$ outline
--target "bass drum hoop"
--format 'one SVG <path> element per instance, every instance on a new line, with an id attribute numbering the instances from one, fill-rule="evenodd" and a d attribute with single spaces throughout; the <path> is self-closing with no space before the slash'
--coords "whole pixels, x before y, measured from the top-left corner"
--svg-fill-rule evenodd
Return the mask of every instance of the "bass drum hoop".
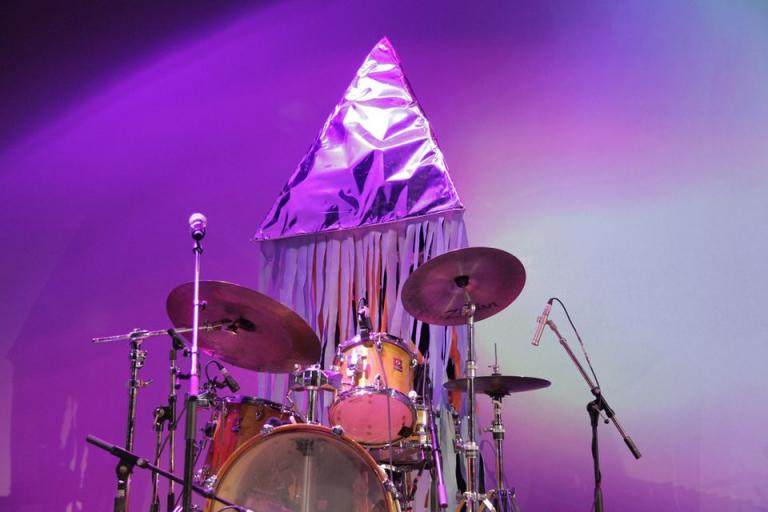
<path id="1" fill-rule="evenodd" d="M 343 434 L 335 434 L 330 427 L 312 424 L 292 424 L 276 427 L 268 434 L 263 434 L 250 439 L 235 450 L 223 465 L 218 473 L 216 482 L 213 490 L 214 494 L 218 494 L 218 490 L 231 468 L 239 459 L 242 454 L 258 443 L 266 442 L 271 438 L 284 432 L 290 432 L 294 430 L 313 432 L 322 436 L 340 440 L 355 452 L 373 471 L 378 478 L 380 486 L 387 502 L 387 512 L 402 512 L 399 503 L 388 488 L 387 483 L 389 479 L 385 472 L 362 446 L 351 438 Z M 204 512 L 213 512 L 222 504 L 210 499 L 206 503 Z"/>

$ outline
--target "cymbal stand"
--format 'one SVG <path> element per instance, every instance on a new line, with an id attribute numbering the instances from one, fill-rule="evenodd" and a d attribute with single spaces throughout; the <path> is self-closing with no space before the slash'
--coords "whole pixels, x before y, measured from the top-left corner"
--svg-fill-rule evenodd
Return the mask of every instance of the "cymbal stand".
<path id="1" fill-rule="evenodd" d="M 177 350 L 184 350 L 184 343 L 177 335 L 177 331 L 169 328 L 168 333 L 172 340 L 169 358 L 170 363 L 169 374 L 168 420 L 168 446 L 169 450 L 168 465 L 168 471 L 172 474 L 175 470 L 176 435 L 177 425 L 177 391 L 179 387 L 180 369 L 176 364 L 177 358 Z M 169 479 L 168 491 L 166 503 L 167 512 L 172 512 L 175 507 L 176 502 L 174 481 Z"/>
<path id="2" fill-rule="evenodd" d="M 502 417 L 502 401 L 505 395 L 503 394 L 491 395 L 494 411 L 494 416 L 492 424 L 486 431 L 491 433 L 494 441 L 495 448 L 496 488 L 489 493 L 491 500 L 495 507 L 497 512 L 518 512 L 519 510 L 515 497 L 515 489 L 506 489 L 504 481 L 503 445 L 505 434 L 505 430 Z M 494 353 L 495 359 L 492 368 L 492 376 L 502 375 L 498 370 L 498 360 L 496 343 L 494 345 Z"/>
<path id="3" fill-rule="evenodd" d="M 129 334 L 130 344 L 130 377 L 128 385 L 128 408 L 125 449 L 129 451 L 133 449 L 135 434 L 135 429 L 137 394 L 139 389 L 152 382 L 138 379 L 139 370 L 145 365 L 146 351 L 141 349 L 145 331 L 136 328 Z M 130 492 L 130 480 L 133 464 L 126 464 L 124 460 L 120 460 L 116 468 L 117 482 L 117 491 L 114 500 L 114 512 L 126 512 L 128 507 L 128 500 Z"/>
<path id="4" fill-rule="evenodd" d="M 560 333 L 555 323 L 551 320 L 547 320 L 547 324 L 557 337 L 561 345 L 566 351 L 570 358 L 577 367 L 588 386 L 595 399 L 587 404 L 587 410 L 589 414 L 592 433 L 592 443 L 591 448 L 593 457 L 595 486 L 594 491 L 594 512 L 603 512 L 603 497 L 601 487 L 601 476 L 598 443 L 598 419 L 602 410 L 607 417 L 606 422 L 612 421 L 630 451 L 637 460 L 642 456 L 631 438 L 623 429 L 614 412 L 602 395 L 600 387 L 593 382 L 571 349 L 566 340 Z"/>
<path id="5" fill-rule="evenodd" d="M 502 400 L 505 395 L 491 395 L 494 409 L 494 418 L 491 427 L 486 430 L 492 433 L 495 447 L 495 456 L 497 483 L 496 488 L 489 493 L 492 502 L 493 502 L 497 512 L 518 512 L 519 510 L 515 498 L 515 492 L 514 488 L 510 489 L 505 488 L 504 479 L 503 444 L 505 433 L 502 417 Z M 495 372 L 491 375 L 501 375 Z"/>
<path id="6" fill-rule="evenodd" d="M 162 451 L 164 425 L 167 420 L 168 426 L 168 442 L 169 452 L 168 471 L 172 473 L 175 471 L 175 436 L 177 424 L 176 414 L 178 379 L 184 377 L 176 363 L 177 359 L 177 351 L 184 349 L 184 344 L 174 329 L 167 329 L 167 333 L 171 338 L 169 377 L 169 388 L 168 405 L 157 407 L 154 412 L 154 429 L 156 433 L 155 459 L 154 464 L 159 467 Z M 155 472 L 152 477 L 152 489 L 151 512 L 159 512 L 160 508 L 159 489 L 159 474 Z M 168 512 L 172 512 L 176 502 L 173 479 L 168 481 L 168 493 L 166 501 L 166 508 Z"/>
<path id="7" fill-rule="evenodd" d="M 164 335 L 171 335 L 175 339 L 174 343 L 181 344 L 176 348 L 183 348 L 183 342 L 175 336 L 177 334 L 191 332 L 219 330 L 230 324 L 223 322 L 217 322 L 209 325 L 170 330 L 164 329 L 151 331 L 140 329 L 135 329 L 126 334 L 92 338 L 91 342 L 95 344 L 101 344 L 127 340 L 130 342 L 130 358 L 131 362 L 130 377 L 128 384 L 128 409 L 125 448 L 129 451 L 133 449 L 135 433 L 135 424 L 137 397 L 138 390 L 152 382 L 152 380 L 145 381 L 138 378 L 139 370 L 145 365 L 146 351 L 141 348 L 143 341 L 149 338 Z M 122 459 L 116 468 L 117 482 L 117 489 L 114 501 L 114 511 L 119 512 L 126 512 L 130 489 L 130 477 L 133 466 L 123 464 Z M 174 450 L 172 448 L 170 458 L 173 465 Z M 175 417 L 172 423 L 175 432 Z M 172 440 L 170 445 L 175 447 Z M 178 376 L 178 367 L 175 372 Z"/>
<path id="8" fill-rule="evenodd" d="M 478 491 L 477 470 L 477 460 L 479 456 L 479 449 L 476 439 L 475 430 L 476 426 L 475 407 L 475 391 L 474 380 L 476 375 L 475 346 L 475 318 L 476 307 L 466 289 L 469 282 L 469 276 L 463 275 L 455 278 L 455 284 L 463 289 L 466 301 L 461 313 L 467 318 L 468 338 L 465 375 L 467 379 L 467 440 L 462 444 L 462 448 L 466 462 L 467 482 L 467 489 L 464 494 L 466 502 L 466 512 L 474 512 L 478 511 L 478 506 L 483 500 Z"/>

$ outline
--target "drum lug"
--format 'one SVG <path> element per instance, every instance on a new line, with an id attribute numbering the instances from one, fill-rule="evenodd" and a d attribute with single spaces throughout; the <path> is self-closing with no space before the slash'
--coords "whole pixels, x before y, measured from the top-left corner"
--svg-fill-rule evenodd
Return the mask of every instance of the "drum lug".
<path id="1" fill-rule="evenodd" d="M 273 431 L 275 427 L 269 423 L 265 423 L 261 428 L 260 433 L 265 436 L 272 434 Z"/>
<path id="2" fill-rule="evenodd" d="M 338 436 L 342 436 L 344 434 L 344 430 L 342 426 L 340 425 L 334 425 L 331 429 L 331 430 L 334 434 Z"/>
<path id="3" fill-rule="evenodd" d="M 205 490 L 209 492 L 213 491 L 216 486 L 217 480 L 217 475 L 212 475 L 206 479 L 203 486 Z"/>

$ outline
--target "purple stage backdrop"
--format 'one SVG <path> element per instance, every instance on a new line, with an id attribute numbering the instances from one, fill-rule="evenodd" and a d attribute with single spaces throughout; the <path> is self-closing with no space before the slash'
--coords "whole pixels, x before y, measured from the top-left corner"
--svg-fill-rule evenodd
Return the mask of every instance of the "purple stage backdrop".
<path id="1" fill-rule="evenodd" d="M 0 509 L 19 511 L 104 511 L 112 508 L 114 458 L 85 444 L 88 433 L 119 443 L 123 442 L 129 353 L 125 344 L 90 345 L 90 337 L 168 326 L 164 302 L 170 289 L 193 278 L 193 261 L 186 219 L 195 210 L 209 216 L 202 275 L 255 288 L 258 250 L 249 240 L 370 48 L 385 34 L 391 39 L 439 141 L 462 201 L 471 244 L 498 247 L 517 255 L 526 266 L 528 281 L 520 298 L 502 313 L 477 325 L 481 374 L 487 371 L 497 342 L 502 373 L 548 378 L 553 387 L 505 400 L 507 482 L 516 488 L 523 511 L 590 511 L 592 484 L 586 388 L 549 332 L 538 349 L 529 346 L 535 320 L 548 296 L 562 297 L 580 329 L 607 396 L 645 456 L 636 462 L 610 426 L 600 425 L 606 511 L 664 511 L 768 512 L 767 382 L 768 322 L 761 306 L 768 301 L 765 227 L 768 223 L 768 7 L 760 1 L 529 2 L 453 2 L 231 2 L 188 2 L 148 7 L 40 9 L 4 7 L 3 56 L 0 145 L 0 206 L 2 213 L 0 384 Z M 152 454 L 151 411 L 166 400 L 167 339 L 147 340 L 148 360 L 142 376 L 155 381 L 139 393 L 137 452 Z M 131 510 L 149 509 L 149 476 L 136 474 Z M 234 369 L 246 393 L 257 394 L 248 372 Z M 552 315 L 567 337 L 575 340 L 558 309 Z M 490 403 L 481 396 L 482 424 L 489 422 Z M 484 434 L 483 453 L 490 458 L 490 439 Z"/>

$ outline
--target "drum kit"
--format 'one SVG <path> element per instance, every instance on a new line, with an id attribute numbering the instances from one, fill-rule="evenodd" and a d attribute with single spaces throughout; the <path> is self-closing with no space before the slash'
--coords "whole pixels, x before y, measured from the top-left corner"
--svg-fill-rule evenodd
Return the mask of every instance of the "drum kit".
<path id="1" fill-rule="evenodd" d="M 89 436 L 89 440 L 119 456 L 116 510 L 126 510 L 131 471 L 135 465 L 153 470 L 153 511 L 161 510 L 158 486 L 159 474 L 171 479 L 166 506 L 168 511 L 197 509 L 177 502 L 173 480 L 206 497 L 204 508 L 207 512 L 226 510 L 285 512 L 336 511 L 353 512 L 413 510 L 418 478 L 426 471 L 431 478 L 430 510 L 447 507 L 437 416 L 443 412 L 433 404 L 426 360 L 413 343 L 384 332 L 372 332 L 364 300 L 358 310 L 358 334 L 337 347 L 332 369 L 319 366 L 321 345 L 317 335 L 295 311 L 265 295 L 239 285 L 218 281 L 199 281 L 199 266 L 196 282 L 178 285 L 167 297 L 167 312 L 174 329 L 155 331 L 134 330 L 129 334 L 93 339 L 97 342 L 131 341 L 131 377 L 129 388 L 128 433 L 124 449 Z M 444 388 L 467 399 L 463 417 L 454 412 L 456 435 L 454 447 L 464 459 L 466 491 L 458 497 L 459 509 L 508 511 L 517 510 L 514 491 L 504 485 L 502 401 L 506 395 L 539 389 L 551 385 L 545 379 L 500 375 L 497 362 L 491 375 L 477 376 L 475 323 L 501 312 L 517 298 L 525 282 L 525 270 L 518 259 L 505 251 L 488 248 L 468 248 L 445 253 L 418 267 L 405 281 L 401 296 L 403 308 L 416 319 L 435 326 L 468 326 L 463 378 L 448 381 Z M 140 347 L 145 338 L 171 335 L 169 403 L 155 410 L 156 450 L 154 464 L 132 455 L 137 391 L 146 383 L 137 378 L 147 353 Z M 197 377 L 196 369 L 185 375 L 176 364 L 177 350 L 190 356 L 194 343 L 211 358 L 202 371 L 205 377 L 194 401 L 185 403 L 210 417 L 198 430 L 194 413 L 188 414 L 186 440 L 193 453 L 185 453 L 185 479 L 174 475 L 174 460 L 178 380 Z M 235 393 L 240 389 L 223 364 L 270 374 L 289 374 L 291 392 L 304 394 L 303 407 Z M 478 480 L 477 393 L 489 396 L 493 403 L 493 421 L 489 429 L 495 444 L 496 488 L 484 494 Z M 159 469 L 161 453 L 166 446 L 169 453 L 167 471 Z M 322 392 L 331 398 L 325 415 L 320 409 Z M 217 391 L 228 387 L 232 395 L 220 397 Z M 217 376 L 209 376 L 213 366 Z"/>

